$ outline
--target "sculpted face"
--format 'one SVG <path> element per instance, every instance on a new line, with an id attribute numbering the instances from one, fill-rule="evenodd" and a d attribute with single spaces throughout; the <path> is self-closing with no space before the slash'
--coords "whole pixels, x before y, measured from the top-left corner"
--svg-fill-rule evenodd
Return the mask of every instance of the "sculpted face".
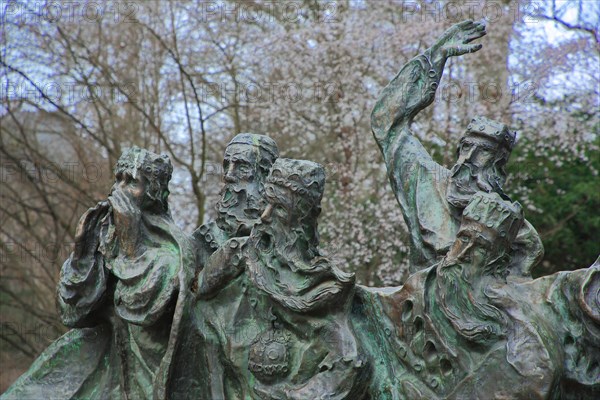
<path id="1" fill-rule="evenodd" d="M 109 201 L 116 195 L 123 199 L 126 203 L 130 203 L 147 212 L 160 213 L 168 211 L 168 198 L 169 194 L 168 185 L 173 171 L 170 159 L 165 155 L 159 155 L 134 146 L 123 153 L 117 162 L 114 170 L 115 174 L 115 182 L 111 190 Z M 131 208 L 131 204 L 125 208 Z"/>
<path id="2" fill-rule="evenodd" d="M 305 160 L 283 159 L 279 158 L 274 162 L 264 185 L 265 210 L 261 215 L 261 221 L 254 227 L 246 245 L 248 250 L 247 265 L 249 276 L 258 288 L 265 291 L 273 299 L 288 309 L 299 312 L 304 312 L 342 301 L 340 297 L 347 294 L 344 288 L 354 283 L 354 275 L 345 273 L 336 268 L 319 250 L 317 223 L 325 181 L 325 172 L 321 165 Z"/>
<path id="3" fill-rule="evenodd" d="M 457 238 L 446 256 L 447 263 L 457 263 L 461 264 L 466 263 L 475 266 L 483 266 L 494 259 L 498 252 L 497 247 L 498 234 L 495 230 L 487 228 L 486 226 L 471 221 L 467 221 L 462 224 L 457 234 Z"/>
<path id="4" fill-rule="evenodd" d="M 146 181 L 145 177 L 144 177 L 139 174 L 135 174 L 131 171 L 124 171 L 117 173 L 115 183 L 113 188 L 118 188 L 127 194 L 139 204 L 141 204 L 143 197 L 145 193 Z"/>
<path id="5" fill-rule="evenodd" d="M 496 154 L 496 145 L 488 140 L 470 137 L 466 137 L 461 142 L 459 149 L 459 156 L 457 164 L 467 163 L 479 169 L 487 167 L 494 161 Z"/>
<path id="6" fill-rule="evenodd" d="M 265 191 L 264 196 L 268 203 L 261 217 L 261 221 L 266 224 L 274 223 L 279 223 L 284 225 L 288 225 L 292 223 L 292 219 L 294 212 L 294 208 L 291 199 L 293 195 L 289 189 L 268 183 L 265 186 Z"/>
<path id="7" fill-rule="evenodd" d="M 146 177 L 139 173 L 139 171 L 124 170 L 117 172 L 115 182 L 111 190 L 111 194 L 116 190 L 120 191 L 130 199 L 138 208 L 142 209 L 151 205 L 152 201 L 148 198 L 146 190 L 148 186 L 148 182 Z"/>
<path id="8" fill-rule="evenodd" d="M 473 221 L 463 221 L 456 240 L 437 270 L 437 296 L 441 309 L 458 333 L 469 341 L 484 342 L 492 338 L 502 336 L 506 327 L 506 321 L 502 311 L 490 304 L 484 294 L 485 290 L 480 288 L 478 283 L 489 282 L 486 278 L 497 272 L 497 267 L 502 266 L 505 241 L 499 239 L 496 231 Z"/>
<path id="9" fill-rule="evenodd" d="M 226 183 L 233 183 L 244 182 L 248 183 L 253 181 L 256 173 L 257 159 L 257 155 L 253 146 L 251 146 L 240 144 L 232 144 L 226 148 L 223 163 L 223 168 L 224 174 L 223 178 Z"/>
<path id="10" fill-rule="evenodd" d="M 223 163 L 224 173 L 223 177 L 224 185 L 221 191 L 221 198 L 217 204 L 218 217 L 216 221 L 219 228 L 226 232 L 231 236 L 244 236 L 249 235 L 252 226 L 259 220 L 264 201 L 261 194 L 261 188 L 263 177 L 258 175 L 264 172 L 259 168 L 258 157 L 258 149 L 254 146 L 236 143 L 228 146 L 226 150 Z"/>
<path id="11" fill-rule="evenodd" d="M 265 191 L 264 196 L 267 203 L 266 207 L 260 218 L 261 222 L 257 230 L 257 235 L 261 236 L 260 245 L 261 250 L 267 250 L 273 246 L 280 251 L 282 255 L 289 252 L 297 242 L 297 237 L 291 232 L 297 223 L 293 202 L 293 198 L 294 194 L 287 188 L 269 183 L 265 184 Z"/>
<path id="12" fill-rule="evenodd" d="M 501 185 L 504 181 L 505 176 L 501 176 L 502 172 L 496 169 L 496 163 L 501 151 L 493 141 L 483 138 L 478 138 L 469 136 L 462 139 L 458 152 L 458 158 L 457 162 L 451 171 L 451 176 L 447 191 L 447 198 L 448 202 L 459 209 L 463 209 L 469 202 L 474 194 L 478 191 L 491 192 L 493 191 L 501 193 Z"/>

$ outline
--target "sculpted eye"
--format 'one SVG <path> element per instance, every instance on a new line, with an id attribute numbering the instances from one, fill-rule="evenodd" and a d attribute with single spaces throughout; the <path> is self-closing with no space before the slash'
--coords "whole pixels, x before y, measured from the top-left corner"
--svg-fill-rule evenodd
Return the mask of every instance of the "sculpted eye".
<path id="1" fill-rule="evenodd" d="M 284 207 L 280 205 L 276 205 L 274 208 L 274 212 L 275 212 L 279 215 L 285 217 L 287 217 L 287 211 Z"/>
<path id="2" fill-rule="evenodd" d="M 269 185 L 270 186 L 265 186 L 265 192 L 266 196 L 273 198 L 275 196 L 275 192 L 273 187 Z"/>
<path id="3" fill-rule="evenodd" d="M 467 236 L 463 235 L 462 235 L 458 238 L 464 243 L 465 243 L 469 241 L 469 238 Z"/>

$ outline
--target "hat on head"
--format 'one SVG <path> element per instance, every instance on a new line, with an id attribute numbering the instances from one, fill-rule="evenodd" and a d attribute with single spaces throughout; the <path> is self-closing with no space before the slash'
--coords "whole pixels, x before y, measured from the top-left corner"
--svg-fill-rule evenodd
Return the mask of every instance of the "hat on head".
<path id="1" fill-rule="evenodd" d="M 135 146 L 125 150 L 117 162 L 114 171 L 116 176 L 119 172 L 130 171 L 135 178 L 138 172 L 144 176 L 150 181 L 157 181 L 162 185 L 167 186 L 171 178 L 173 168 L 170 159 L 167 155 L 160 155 Z"/>
<path id="2" fill-rule="evenodd" d="M 511 151 L 514 145 L 516 138 L 516 131 L 510 131 L 507 125 L 496 121 L 491 120 L 482 116 L 476 116 L 471 121 L 467 127 L 465 134 L 462 138 L 471 137 L 487 138 L 486 139 L 496 142 L 500 147 L 504 146 L 507 150 Z"/>
<path id="3" fill-rule="evenodd" d="M 258 134 L 248 133 L 241 133 L 237 135 L 228 143 L 227 147 L 234 144 L 240 144 L 252 146 L 256 147 L 268 155 L 271 163 L 272 163 L 279 157 L 279 153 L 277 145 L 274 140 L 267 136 Z"/>
<path id="4" fill-rule="evenodd" d="M 498 232 L 498 235 L 510 243 L 514 240 L 523 223 L 524 219 L 522 208 L 518 202 L 513 203 L 502 199 L 499 194 L 495 193 L 477 192 L 467 206 L 463 212 L 463 221 L 474 221 Z"/>
<path id="5" fill-rule="evenodd" d="M 275 161 L 272 167 L 269 175 L 265 182 L 288 188 L 314 205 L 319 205 L 323 194 L 325 182 L 325 171 L 322 165 L 311 161 L 280 158 Z"/>

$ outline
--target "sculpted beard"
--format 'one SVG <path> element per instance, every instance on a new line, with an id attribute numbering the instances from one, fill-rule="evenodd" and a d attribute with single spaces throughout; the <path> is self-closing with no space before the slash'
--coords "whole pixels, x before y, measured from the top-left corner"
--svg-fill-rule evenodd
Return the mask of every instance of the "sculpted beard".
<path id="1" fill-rule="evenodd" d="M 261 252 L 271 253 L 282 263 L 293 265 L 295 261 L 289 255 L 297 253 L 301 240 L 301 236 L 293 230 L 278 222 L 272 221 L 268 224 L 263 223 L 255 227 L 253 234 L 255 242 Z"/>
<path id="2" fill-rule="evenodd" d="M 243 184 L 237 183 L 226 183 L 221 190 L 221 196 L 216 206 L 218 214 L 216 222 L 219 228 L 233 236 L 245 236 L 249 235 L 253 225 L 257 222 L 260 216 L 261 207 L 260 200 L 251 195 L 246 185 Z"/>
<path id="3" fill-rule="evenodd" d="M 348 287 L 354 283 L 354 274 L 345 273 L 338 269 L 327 259 L 317 255 L 318 249 L 310 246 L 301 228 L 295 229 L 280 221 L 272 221 L 272 223 L 258 225 L 254 229 L 248 244 L 257 249 L 254 256 L 255 264 L 261 266 L 260 274 L 254 273 L 257 285 L 286 307 L 298 312 L 304 312 L 330 304 Z"/>
<path id="4" fill-rule="evenodd" d="M 501 178 L 498 174 L 495 165 L 488 166 L 483 168 L 478 168 L 468 163 L 462 163 L 454 166 L 451 171 L 450 183 L 448 189 L 447 200 L 453 205 L 460 208 L 465 208 L 471 199 L 473 194 L 478 191 L 503 193 L 501 187 Z"/>
<path id="5" fill-rule="evenodd" d="M 467 340 L 480 343 L 490 339 L 503 337 L 508 323 L 503 312 L 488 302 L 483 291 L 476 293 L 470 281 L 464 274 L 466 266 L 455 264 L 447 265 L 441 264 L 437 273 L 437 297 L 443 312 L 458 333 Z M 483 296 L 484 300 L 480 301 Z"/>

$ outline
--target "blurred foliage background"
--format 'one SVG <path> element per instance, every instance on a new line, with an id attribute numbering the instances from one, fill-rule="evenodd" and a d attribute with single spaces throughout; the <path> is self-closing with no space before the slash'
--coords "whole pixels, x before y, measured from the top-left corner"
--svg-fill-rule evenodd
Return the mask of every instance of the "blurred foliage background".
<path id="1" fill-rule="evenodd" d="M 114 163 L 124 148 L 133 144 L 170 155 L 176 168 L 170 188 L 173 218 L 188 232 L 214 216 L 213 205 L 220 186 L 222 153 L 228 140 L 240 131 L 268 134 L 278 142 L 282 156 L 315 160 L 327 168 L 328 180 L 320 226 L 323 247 L 344 269 L 356 272 L 359 283 L 371 285 L 399 285 L 407 276 L 407 235 L 400 211 L 389 188 L 384 165 L 370 132 L 369 114 L 378 94 L 404 63 L 427 48 L 449 26 L 466 18 L 487 20 L 488 31 L 482 51 L 449 61 L 435 101 L 415 122 L 414 130 L 437 160 L 450 168 L 454 161 L 456 145 L 470 118 L 479 114 L 508 123 L 520 133 L 509 166 L 508 193 L 525 207 L 527 219 L 540 231 L 547 252 L 536 275 L 589 266 L 600 253 L 597 236 L 600 229 L 599 151 L 600 97 L 600 3 L 589 1 L 378 1 L 356 0 L 91 2 L 92 1 L 1 1 L 0 91 L 0 390 L 4 390 L 48 344 L 64 331 L 55 309 L 55 287 L 61 264 L 71 251 L 75 224 L 83 211 L 108 195 Z"/>

